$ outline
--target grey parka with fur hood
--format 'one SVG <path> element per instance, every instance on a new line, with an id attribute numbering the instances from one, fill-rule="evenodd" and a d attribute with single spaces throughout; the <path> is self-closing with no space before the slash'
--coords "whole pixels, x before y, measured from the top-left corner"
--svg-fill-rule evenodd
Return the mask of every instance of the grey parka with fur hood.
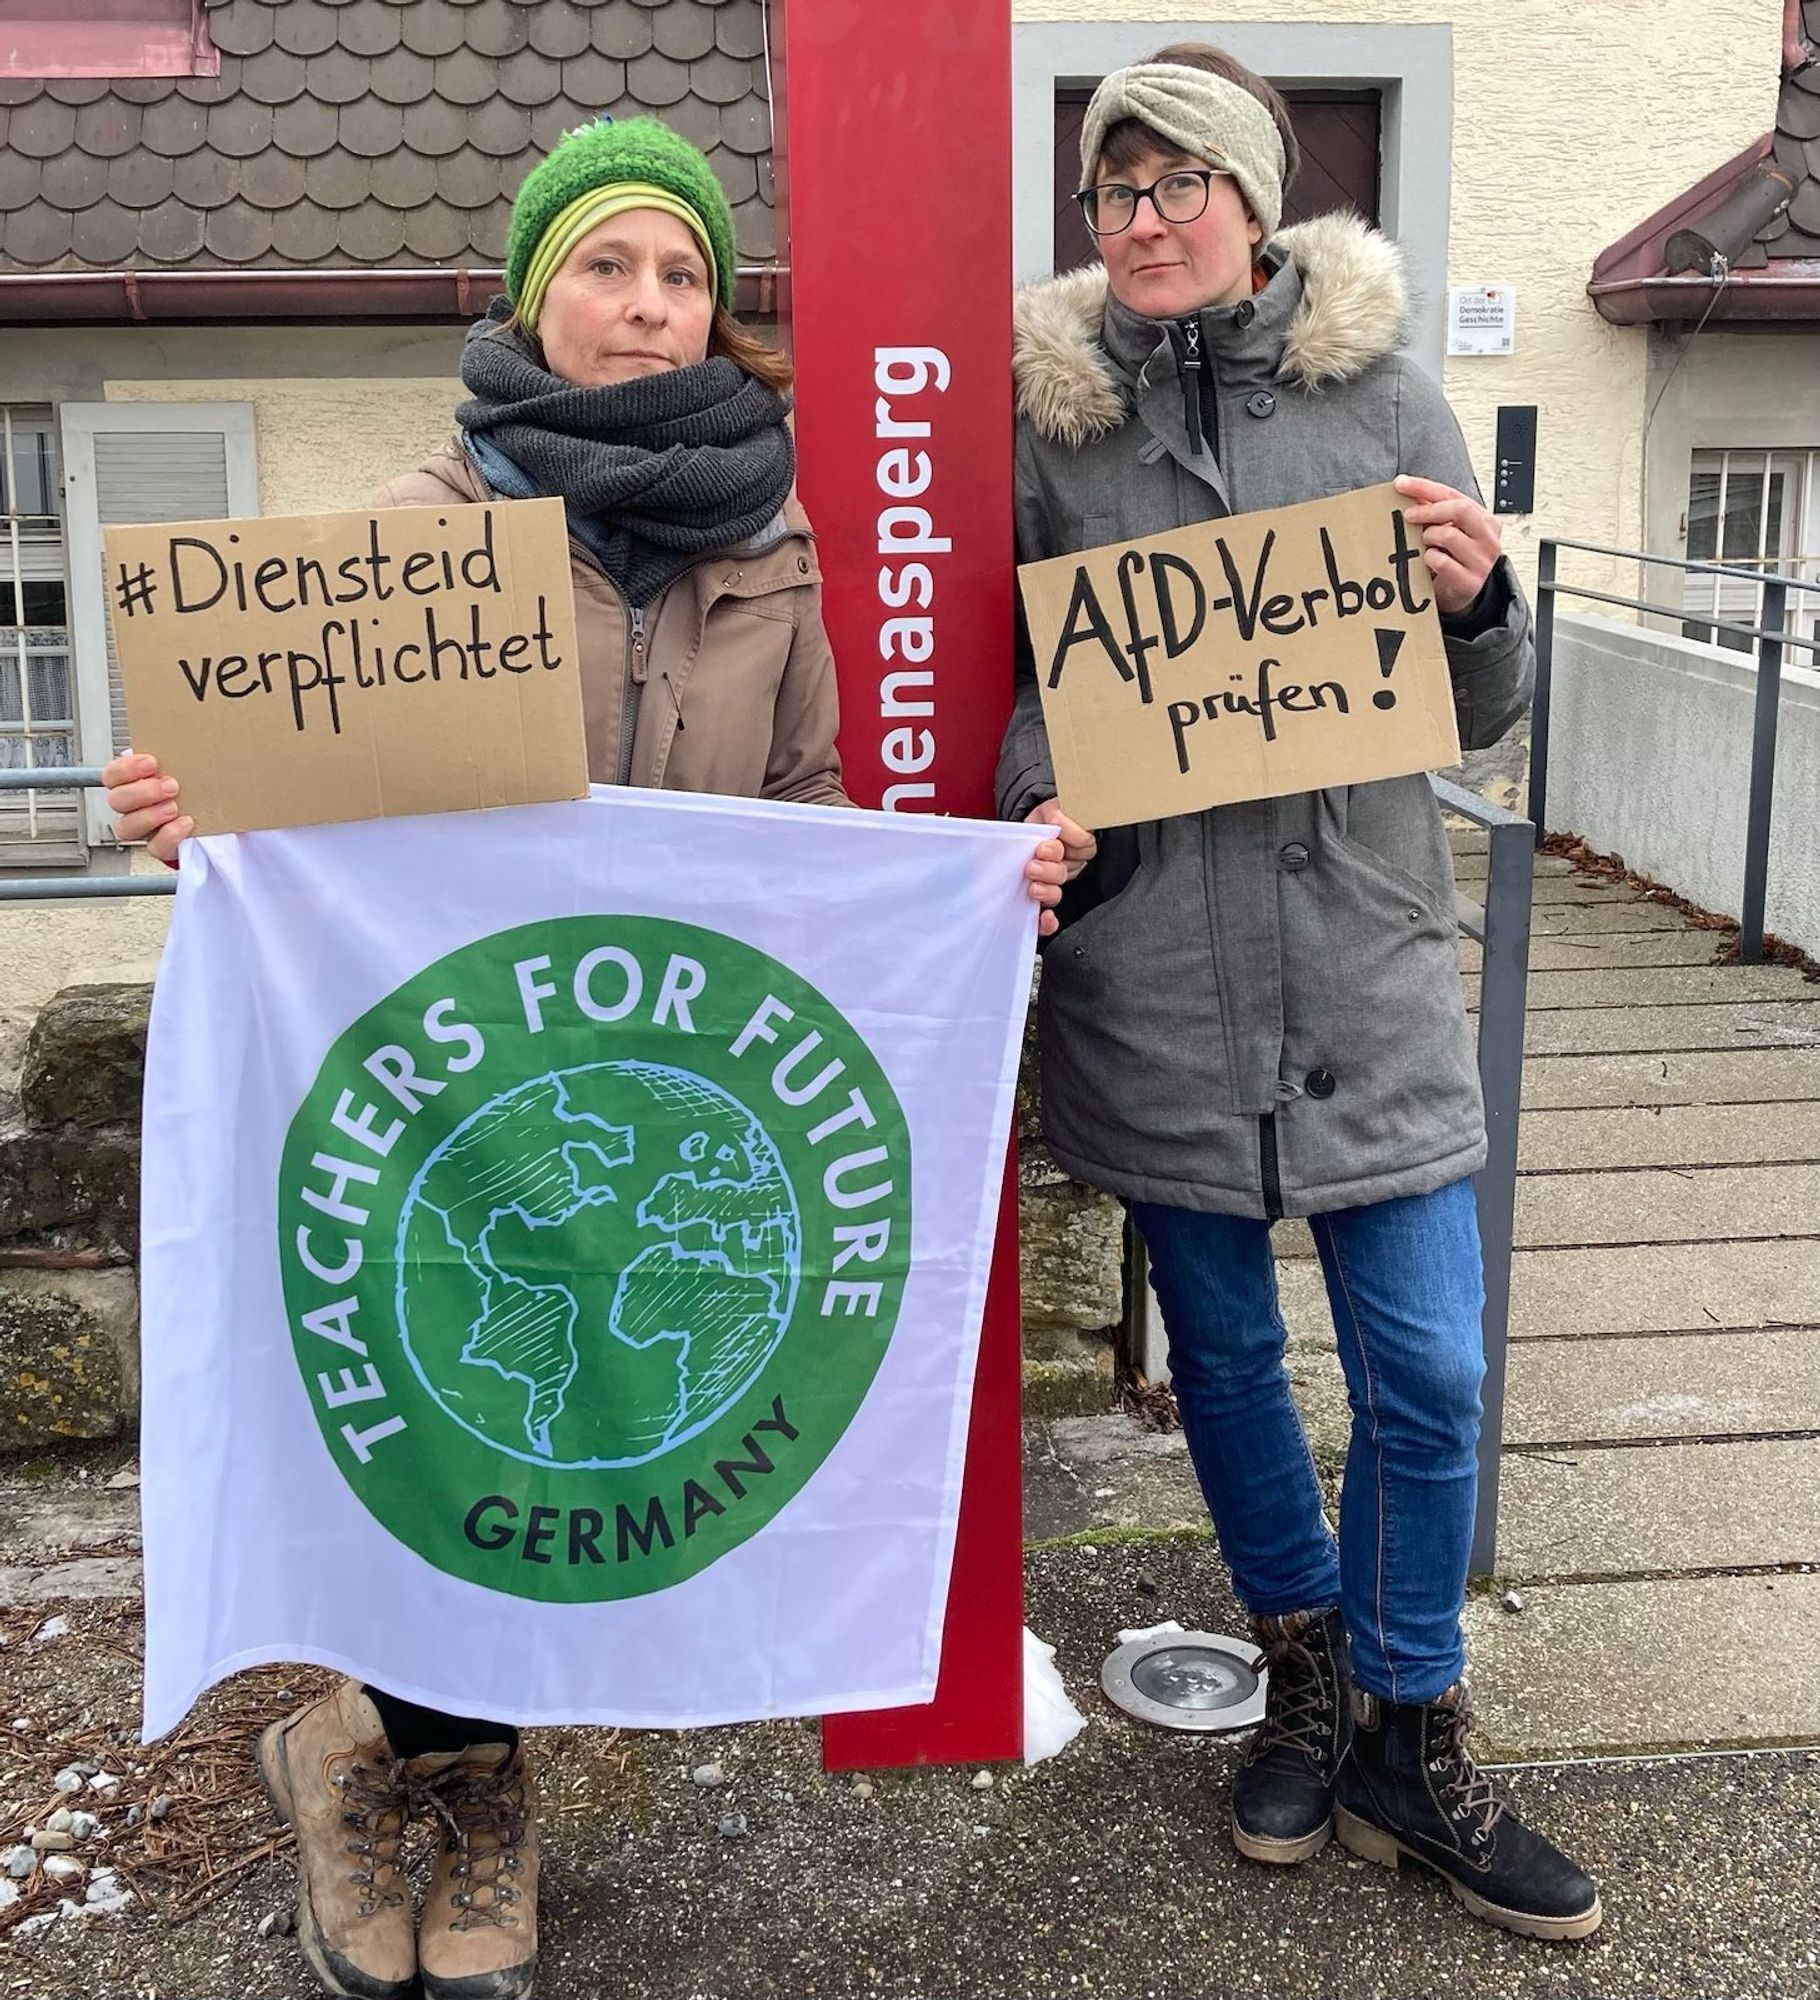
<path id="1" fill-rule="evenodd" d="M 1102 835 L 1099 857 L 1064 903 L 1064 927 L 1045 952 L 1039 1014 L 1045 1132 L 1058 1163 L 1073 1176 L 1130 1199 L 1257 1217 L 1306 1214 L 1431 1191 L 1477 1171 L 1486 1154 L 1481 1096 L 1458 972 L 1450 850 L 1427 779 L 1419 775 L 1170 818 Z M 1024 562 L 1340 492 L 1410 473 L 1476 492 L 1461 434 L 1436 384 L 1397 351 L 1408 307 L 1398 251 L 1359 221 L 1336 215 L 1283 231 L 1265 254 L 1271 281 L 1252 299 L 1197 315 L 1217 410 L 1217 456 L 1192 449 L 1170 329 L 1113 302 L 1097 266 L 1025 289 L 1016 300 L 1017 556 Z M 1524 710 L 1534 678 L 1531 620 L 1508 562 L 1501 562 L 1475 611 L 1446 630 L 1459 730 L 1465 748 L 1495 743 Z M 1018 819 L 1056 792 L 1037 690 L 1027 656 L 997 775 L 999 813 Z"/>

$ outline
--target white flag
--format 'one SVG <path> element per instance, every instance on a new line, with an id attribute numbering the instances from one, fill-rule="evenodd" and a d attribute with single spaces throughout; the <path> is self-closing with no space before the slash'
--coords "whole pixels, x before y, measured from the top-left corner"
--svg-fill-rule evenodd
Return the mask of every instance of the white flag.
<path id="1" fill-rule="evenodd" d="M 192 841 L 154 1002 L 145 1094 L 143 1296 L 147 1734 L 163 1734 L 217 1678 L 264 1661 L 317 1662 L 429 1706 L 508 1722 L 675 1726 L 919 1703 L 933 1698 L 977 1345 L 1005 1157 L 1035 923 L 1022 878 L 1030 828 L 605 789 L 577 803 Z"/>

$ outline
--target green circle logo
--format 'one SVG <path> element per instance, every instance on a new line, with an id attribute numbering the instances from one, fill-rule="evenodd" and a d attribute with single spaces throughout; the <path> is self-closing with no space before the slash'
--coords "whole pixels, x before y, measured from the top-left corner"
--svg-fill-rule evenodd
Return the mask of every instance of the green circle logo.
<path id="1" fill-rule="evenodd" d="M 852 1421 L 884 1358 L 901 1304 L 910 1252 L 910 1142 L 901 1107 L 866 1041 L 820 993 L 783 965 L 733 938 L 660 918 L 591 916 L 536 923 L 477 940 L 418 973 L 338 1037 L 289 1129 L 280 1172 L 279 1246 L 286 1311 L 303 1379 L 328 1449 L 362 1503 L 392 1535 L 452 1576 L 538 1602 L 597 1602 L 661 1591 L 701 1571 L 766 1525 L 814 1474 Z"/>

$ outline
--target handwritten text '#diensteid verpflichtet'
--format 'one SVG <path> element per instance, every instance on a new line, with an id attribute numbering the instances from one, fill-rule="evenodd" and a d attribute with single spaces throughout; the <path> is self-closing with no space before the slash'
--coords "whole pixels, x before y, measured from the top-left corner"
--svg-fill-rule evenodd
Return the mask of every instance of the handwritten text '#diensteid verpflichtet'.
<path id="1" fill-rule="evenodd" d="M 303 645 L 211 651 L 188 645 L 182 626 L 171 627 L 171 659 L 195 702 L 288 698 L 294 728 L 341 733 L 344 692 L 559 671 L 549 600 L 539 592 L 530 605 L 511 604 L 496 558 L 494 508 L 477 507 L 477 534 L 466 547 L 387 549 L 378 517 L 367 520 L 364 546 L 334 558 L 298 552 L 268 555 L 250 565 L 234 553 L 241 536 L 232 530 L 169 535 L 162 562 L 119 562 L 113 586 L 117 619 L 232 617 L 329 612 Z M 415 600 L 422 618 L 410 615 L 400 637 L 400 600 Z M 371 607 L 396 605 L 382 620 Z"/>

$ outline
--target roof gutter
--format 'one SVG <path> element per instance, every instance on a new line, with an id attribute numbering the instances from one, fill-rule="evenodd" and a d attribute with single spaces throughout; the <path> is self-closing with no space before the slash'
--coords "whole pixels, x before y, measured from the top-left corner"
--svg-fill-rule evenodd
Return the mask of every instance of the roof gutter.
<path id="1" fill-rule="evenodd" d="M 204 323 L 231 320 L 282 322 L 446 322 L 478 319 L 503 286 L 503 272 L 496 268 L 240 270 L 150 269 L 85 272 L 0 273 L 0 324 L 117 323 Z M 738 268 L 735 305 L 740 313 L 768 317 L 777 313 L 783 270 L 772 265 Z"/>
<path id="2" fill-rule="evenodd" d="M 1787 271 L 1732 273 L 1718 288 L 1724 295 L 1711 314 L 1712 325 L 1766 325 L 1791 330 L 1791 322 L 1820 322 L 1820 260 L 1792 261 Z M 1586 289 L 1600 315 L 1614 325 L 1627 325 L 1700 321 L 1714 303 L 1714 282 L 1703 275 L 1654 276 L 1590 283 Z"/>

